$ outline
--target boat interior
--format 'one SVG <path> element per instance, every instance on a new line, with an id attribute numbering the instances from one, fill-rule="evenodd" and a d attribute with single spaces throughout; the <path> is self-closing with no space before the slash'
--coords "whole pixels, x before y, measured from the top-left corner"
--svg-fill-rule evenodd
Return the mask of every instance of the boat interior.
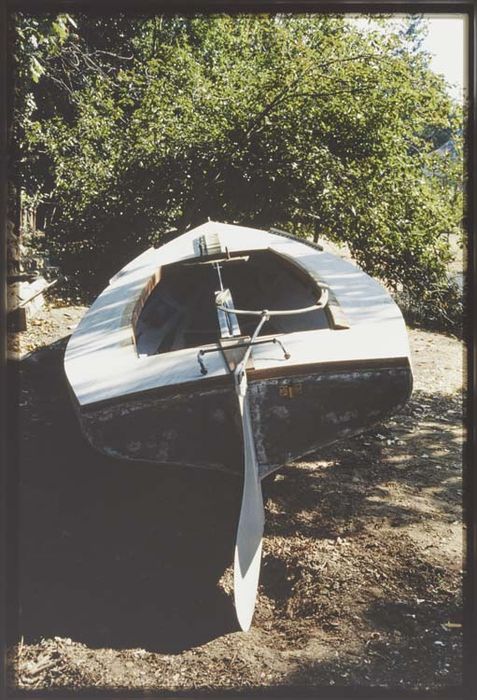
<path id="1" fill-rule="evenodd" d="M 315 304 L 321 293 L 316 281 L 305 272 L 283 257 L 269 250 L 244 251 L 226 256 L 220 255 L 204 256 L 166 265 L 160 269 L 159 281 L 146 300 L 137 318 L 134 329 L 137 352 L 140 357 L 217 343 L 220 338 L 230 336 L 251 336 L 260 321 L 260 316 L 227 314 L 216 309 L 216 293 L 221 292 L 229 308 L 253 310 L 279 310 L 303 308 Z M 296 315 L 273 316 L 264 325 L 260 336 L 277 335 L 330 327 L 325 309 L 317 309 L 310 312 Z"/>

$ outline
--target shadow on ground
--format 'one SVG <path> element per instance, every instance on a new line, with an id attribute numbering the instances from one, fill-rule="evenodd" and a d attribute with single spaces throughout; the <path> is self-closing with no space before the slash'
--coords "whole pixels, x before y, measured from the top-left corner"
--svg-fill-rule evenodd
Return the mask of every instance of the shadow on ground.
<path id="1" fill-rule="evenodd" d="M 232 603 L 217 583 L 232 560 L 236 526 L 240 504 L 240 482 L 226 475 L 163 468 L 114 460 L 97 453 L 83 439 L 68 393 L 62 365 L 64 341 L 34 353 L 17 368 L 21 387 L 20 412 L 17 427 L 20 448 L 18 478 L 18 599 L 21 611 L 11 636 L 29 641 L 57 636 L 68 637 L 92 647 L 141 648 L 174 653 L 205 642 L 238 628 Z"/>
<path id="2" fill-rule="evenodd" d="M 432 395 L 418 391 L 394 419 L 353 438 L 325 448 L 321 451 L 281 470 L 281 478 L 275 480 L 267 492 L 277 506 L 267 517 L 267 534 L 271 536 L 301 536 L 331 538 L 356 535 L 375 521 L 380 527 L 384 523 L 395 528 L 436 518 L 451 523 L 462 518 L 462 427 L 460 395 Z M 389 491 L 397 488 L 423 494 L 422 498 L 389 498 Z"/>
<path id="3" fill-rule="evenodd" d="M 23 636 L 25 643 L 56 637 L 70 638 L 91 648 L 142 649 L 165 653 L 179 653 L 238 629 L 232 601 L 218 582 L 231 564 L 241 496 L 241 483 L 228 475 L 127 463 L 107 458 L 96 452 L 83 440 L 70 400 L 63 371 L 64 339 L 32 354 L 15 369 L 20 375 L 20 413 L 17 430 L 20 448 L 18 482 L 18 601 L 20 612 L 10 636 L 14 642 Z M 429 497 L 439 516 L 452 520 L 460 515 L 459 444 L 453 429 L 459 420 L 445 417 L 458 412 L 458 400 L 418 393 L 400 415 L 395 428 L 382 425 L 367 434 L 328 449 L 286 469 L 267 489 L 269 500 L 265 536 L 286 539 L 301 538 L 319 540 L 359 536 L 360 530 L 386 522 L 396 528 L 430 517 L 412 502 L 387 502 L 384 495 L 389 482 L 415 487 L 422 483 L 435 488 Z M 265 596 L 277 606 L 271 620 L 285 612 L 292 585 L 305 583 L 289 569 L 295 559 L 265 552 L 262 585 Z M 314 614 L 318 627 L 336 614 L 326 599 L 308 602 L 305 596 L 296 609 L 298 615 Z M 332 575 L 320 591 L 336 601 L 343 592 L 332 590 Z M 425 586 L 428 573 L 426 568 L 416 589 Z M 364 577 L 369 560 L 363 559 L 359 575 Z M 434 424 L 425 429 L 426 410 Z M 449 445 L 449 455 L 441 456 L 442 445 Z M 417 420 L 422 423 L 420 432 L 412 432 Z M 296 561 L 296 570 L 301 576 L 302 559 Z M 310 569 L 312 583 L 321 575 Z M 256 623 L 259 628 L 263 620 L 258 613 Z M 435 470 L 436 459 L 443 469 Z"/>
<path id="4" fill-rule="evenodd" d="M 411 600 L 392 603 L 380 602 L 368 608 L 365 617 L 373 626 L 375 630 L 360 650 L 348 647 L 335 655 L 319 659 L 304 655 L 287 679 L 287 684 L 305 690 L 322 688 L 328 697 L 329 688 L 341 697 L 351 691 L 353 696 L 382 697 L 383 689 L 405 692 L 416 691 L 416 685 L 423 691 L 438 688 L 443 697 L 458 697 L 462 695 L 462 680 L 461 629 L 446 629 L 446 622 L 450 619 L 461 619 L 462 603 L 460 597 L 448 596 L 446 601 L 417 603 Z"/>

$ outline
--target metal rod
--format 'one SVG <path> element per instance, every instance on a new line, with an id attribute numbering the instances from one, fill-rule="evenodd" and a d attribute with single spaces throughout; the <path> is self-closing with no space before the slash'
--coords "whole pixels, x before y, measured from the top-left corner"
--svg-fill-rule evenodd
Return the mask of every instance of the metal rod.
<path id="1" fill-rule="evenodd" d="M 237 366 L 234 373 L 236 377 L 236 381 L 240 384 L 242 379 L 245 375 L 245 369 L 255 340 L 264 324 L 269 320 L 269 313 L 265 309 L 262 313 L 262 317 L 257 326 L 252 336 L 241 362 Z"/>
<path id="2" fill-rule="evenodd" d="M 251 341 L 248 344 L 244 343 L 236 343 L 232 345 L 227 345 L 225 349 L 227 350 L 241 348 L 247 348 L 261 344 L 272 343 L 279 345 L 283 352 L 285 359 L 290 359 L 291 355 L 286 349 L 282 342 L 277 337 L 264 339 Z M 208 371 L 202 358 L 206 354 L 220 351 L 224 348 L 218 347 L 202 349 L 198 352 L 197 359 L 200 366 L 201 373 L 204 375 L 208 373 Z"/>
<path id="3" fill-rule="evenodd" d="M 263 316 L 264 313 L 269 317 L 273 316 L 288 315 L 294 315 L 318 310 L 325 307 L 328 302 L 328 290 L 325 288 L 321 297 L 314 305 L 298 309 L 282 310 L 251 310 L 229 309 L 221 305 L 217 305 L 217 308 L 228 314 L 247 315 Z"/>
<path id="4" fill-rule="evenodd" d="M 223 293 L 224 290 L 221 273 L 221 270 L 219 262 L 216 262 L 215 264 L 215 268 L 216 268 L 219 280 L 220 285 L 220 289 Z"/>
<path id="5" fill-rule="evenodd" d="M 272 342 L 276 344 L 279 344 L 284 354 L 285 358 L 286 359 L 290 359 L 291 355 L 286 349 L 282 342 L 277 338 L 272 338 Z M 255 345 L 259 344 L 264 341 L 257 341 L 256 340 Z"/>
<path id="6" fill-rule="evenodd" d="M 222 350 L 222 346 L 217 346 L 217 347 L 202 349 L 199 352 L 200 356 L 208 353 L 215 352 Z M 246 348 L 249 343 L 238 343 L 234 344 L 228 345 L 223 349 L 227 350 L 241 348 Z M 254 343 L 254 345 L 269 343 L 273 343 L 277 342 L 281 344 L 276 338 L 266 338 L 268 339 L 256 340 Z"/>

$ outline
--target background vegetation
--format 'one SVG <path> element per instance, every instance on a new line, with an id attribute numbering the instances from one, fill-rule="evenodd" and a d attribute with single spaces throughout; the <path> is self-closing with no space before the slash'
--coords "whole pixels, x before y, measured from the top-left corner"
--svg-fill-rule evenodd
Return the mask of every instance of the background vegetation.
<path id="1" fill-rule="evenodd" d="M 301 235 L 347 243 L 360 266 L 419 307 L 427 319 L 454 329 L 459 315 L 459 295 L 447 272 L 451 254 L 448 235 L 460 231 L 462 215 L 462 112 L 446 93 L 443 79 L 431 73 L 420 45 L 424 24 L 414 16 L 391 31 L 361 31 L 344 16 L 294 15 L 93 18 L 65 15 L 53 16 L 16 15 L 12 32 L 15 75 L 10 136 L 12 208 L 20 193 L 39 207 L 46 236 L 43 241 L 64 273 L 82 289 L 99 290 L 118 267 L 172 230 L 182 231 L 209 218 L 266 228 L 272 225 Z M 444 155 L 437 149 L 450 140 L 453 147 Z"/>

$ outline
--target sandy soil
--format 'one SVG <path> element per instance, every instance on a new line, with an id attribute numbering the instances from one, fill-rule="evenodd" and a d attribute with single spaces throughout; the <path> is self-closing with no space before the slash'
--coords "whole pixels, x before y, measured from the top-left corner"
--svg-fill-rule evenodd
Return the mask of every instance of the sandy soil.
<path id="1" fill-rule="evenodd" d="M 360 436 L 284 468 L 266 488 L 266 525 L 260 594 L 251 632 L 238 632 L 231 593 L 231 566 L 240 499 L 240 482 L 224 475 L 125 464 L 94 453 L 83 441 L 68 396 L 61 363 L 66 339 L 85 310 L 81 306 L 45 308 L 22 337 L 23 360 L 15 362 L 20 397 L 15 442 L 19 444 L 18 511 L 13 513 L 18 525 L 17 579 L 12 582 L 15 611 L 11 623 L 10 682 L 19 691 L 58 689 L 153 691 L 169 695 L 175 692 L 275 689 L 327 686 L 376 686 L 419 689 L 461 685 L 462 466 L 462 343 L 453 338 L 420 330 L 410 330 L 415 376 L 414 397 L 398 415 Z"/>

